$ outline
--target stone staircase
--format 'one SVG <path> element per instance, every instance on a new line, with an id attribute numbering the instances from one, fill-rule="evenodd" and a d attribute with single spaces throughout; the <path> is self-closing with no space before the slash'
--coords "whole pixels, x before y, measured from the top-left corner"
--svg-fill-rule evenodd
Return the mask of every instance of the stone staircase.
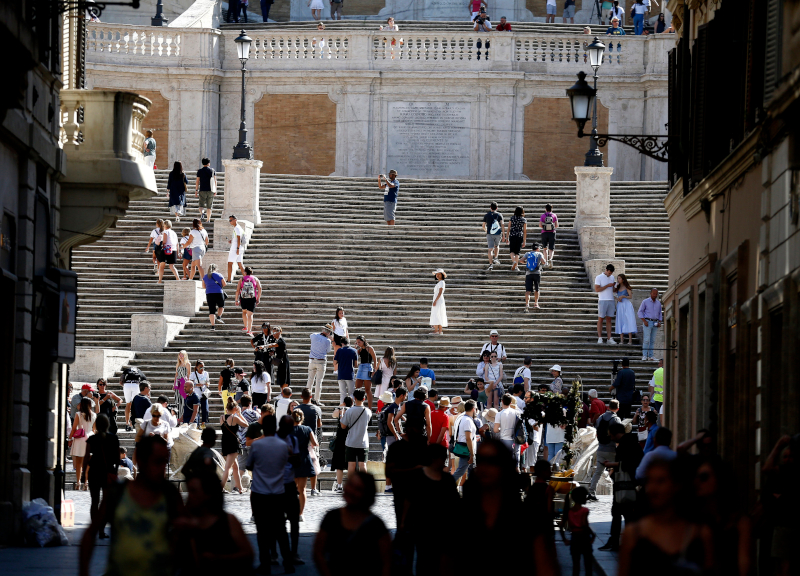
<path id="1" fill-rule="evenodd" d="M 607 399 L 613 359 L 628 355 L 642 387 L 646 386 L 655 365 L 640 363 L 640 346 L 596 344 L 596 299 L 586 276 L 573 223 L 575 212 L 575 182 L 481 181 L 474 182 L 402 179 L 395 229 L 388 228 L 382 218 L 382 195 L 373 179 L 280 175 L 261 175 L 261 224 L 255 228 L 245 257 L 266 290 L 255 316 L 255 326 L 266 320 L 283 327 L 291 364 L 291 380 L 296 398 L 307 382 L 308 335 L 332 320 L 336 306 L 344 306 L 352 338 L 362 333 L 381 356 L 387 346 L 395 347 L 401 377 L 424 355 L 437 375 L 437 388 L 443 396 L 462 395 L 466 381 L 474 376 L 480 350 L 491 329 L 498 329 L 509 356 L 506 366 L 507 383 L 526 355 L 533 356 L 533 383 L 550 382 L 549 366 L 561 363 L 565 383 L 579 376 L 587 389 L 597 388 L 601 398 Z M 155 219 L 168 214 L 164 195 L 132 204 L 127 215 L 97 243 L 73 251 L 73 267 L 79 274 L 78 346 L 130 348 L 130 313 L 162 311 L 162 287 L 156 285 L 150 257 L 142 252 Z M 662 202 L 667 188 L 664 182 L 612 182 L 611 217 L 617 233 L 616 256 L 625 260 L 628 275 L 635 288 L 667 287 L 668 223 Z M 501 263 L 489 272 L 481 219 L 494 199 L 507 220 L 517 204 L 527 208 L 530 240 L 538 238 L 538 216 L 547 202 L 551 203 L 560 220 L 554 268 L 544 271 L 539 311 L 524 314 L 524 276 L 512 273 L 505 243 L 501 249 Z M 253 358 L 247 336 L 241 330 L 241 315 L 230 297 L 224 325 L 210 331 L 205 306 L 163 352 L 139 352 L 133 361 L 153 383 L 152 397 L 171 391 L 177 352 L 186 349 L 192 363 L 202 358 L 215 383 L 227 357 L 249 371 Z M 443 336 L 427 335 L 434 281 L 431 272 L 440 266 L 448 272 L 446 301 L 450 326 Z M 323 454 L 334 427 L 331 413 L 339 398 L 330 360 L 324 383 Z M 210 422 L 216 425 L 223 408 L 219 396 L 212 396 Z M 120 432 L 123 445 L 132 444 L 132 434 Z M 188 214 L 196 214 L 196 199 L 191 195 Z M 373 431 L 370 435 L 372 452 L 380 448 Z M 167 171 L 158 173 L 159 189 L 163 189 Z M 213 218 L 222 216 L 220 199 Z"/>

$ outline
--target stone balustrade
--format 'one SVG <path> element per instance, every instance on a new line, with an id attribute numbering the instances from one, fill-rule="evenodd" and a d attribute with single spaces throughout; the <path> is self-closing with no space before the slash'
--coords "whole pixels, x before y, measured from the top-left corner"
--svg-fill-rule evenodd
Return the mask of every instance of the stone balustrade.
<path id="1" fill-rule="evenodd" d="M 253 41 L 247 66 L 248 70 L 388 70 L 409 71 L 444 70 L 507 71 L 571 75 L 589 66 L 585 46 L 592 38 L 581 34 L 554 34 L 534 32 L 501 33 L 408 31 L 393 33 L 372 30 L 326 31 L 288 30 L 277 28 L 248 31 Z M 203 64 L 236 71 L 240 67 L 234 40 L 239 31 L 196 28 L 172 28 L 91 23 L 87 27 L 87 60 L 95 63 L 185 67 Z M 603 64 L 617 75 L 641 75 L 646 69 L 656 72 L 666 68 L 666 53 L 673 38 L 662 35 L 603 38 L 608 44 Z M 226 41 L 218 42 L 223 34 Z"/>

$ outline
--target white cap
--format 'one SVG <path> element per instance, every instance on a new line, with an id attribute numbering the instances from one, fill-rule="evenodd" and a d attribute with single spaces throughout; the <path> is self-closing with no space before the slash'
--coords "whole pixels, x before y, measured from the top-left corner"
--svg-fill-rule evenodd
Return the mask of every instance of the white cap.
<path id="1" fill-rule="evenodd" d="M 499 335 L 498 331 L 496 330 L 491 330 L 490 335 L 490 336 L 493 335 Z"/>
<path id="2" fill-rule="evenodd" d="M 560 365 L 556 364 L 557 365 L 553 365 L 550 369 L 550 371 L 558 371 L 559 373 L 562 372 Z"/>
<path id="3" fill-rule="evenodd" d="M 597 389 L 590 389 L 588 392 L 589 397 L 593 398 L 597 398 L 598 394 L 596 390 Z"/>

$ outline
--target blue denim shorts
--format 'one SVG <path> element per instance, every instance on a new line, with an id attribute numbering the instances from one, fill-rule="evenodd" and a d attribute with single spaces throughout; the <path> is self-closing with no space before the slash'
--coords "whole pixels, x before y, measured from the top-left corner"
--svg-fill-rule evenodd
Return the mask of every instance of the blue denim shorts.
<path id="1" fill-rule="evenodd" d="M 365 380 L 369 380 L 372 372 L 372 364 L 360 364 L 356 375 L 356 379 Z"/>

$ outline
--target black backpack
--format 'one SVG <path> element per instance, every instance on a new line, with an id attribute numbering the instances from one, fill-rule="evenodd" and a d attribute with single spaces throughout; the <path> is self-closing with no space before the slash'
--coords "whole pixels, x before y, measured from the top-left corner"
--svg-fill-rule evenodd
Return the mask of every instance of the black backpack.
<path id="1" fill-rule="evenodd" d="M 516 445 L 520 446 L 526 443 L 528 439 L 527 430 L 524 420 L 523 416 L 518 414 L 516 420 L 514 430 L 514 441 Z"/>
<path id="2" fill-rule="evenodd" d="M 389 410 L 393 402 L 386 405 L 380 413 L 378 420 L 378 426 L 381 437 L 384 438 L 392 437 L 394 436 L 388 424 Z"/>
<path id="3" fill-rule="evenodd" d="M 608 431 L 612 418 L 605 419 L 601 416 L 598 423 L 597 430 L 597 439 L 600 444 L 607 444 L 611 442 L 611 439 Z"/>
<path id="4" fill-rule="evenodd" d="M 121 384 L 138 384 L 146 379 L 144 373 L 140 371 L 137 367 L 124 367 L 122 370 L 122 375 L 120 379 Z"/>

